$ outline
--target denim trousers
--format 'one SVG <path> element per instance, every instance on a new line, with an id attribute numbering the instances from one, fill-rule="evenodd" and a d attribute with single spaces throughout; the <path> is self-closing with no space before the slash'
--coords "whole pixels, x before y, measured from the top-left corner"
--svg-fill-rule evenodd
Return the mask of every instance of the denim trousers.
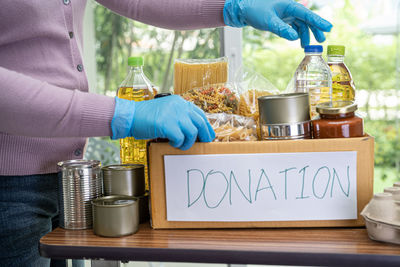
<path id="1" fill-rule="evenodd" d="M 39 241 L 41 237 L 48 233 L 54 228 L 58 226 L 58 179 L 57 174 L 45 174 L 41 175 L 17 176 L 0 176 L 0 266 L 4 267 L 8 266 L 19 267 L 40 267 L 51 266 L 57 267 L 66 266 L 66 260 L 52 260 L 40 256 L 39 251 Z"/>

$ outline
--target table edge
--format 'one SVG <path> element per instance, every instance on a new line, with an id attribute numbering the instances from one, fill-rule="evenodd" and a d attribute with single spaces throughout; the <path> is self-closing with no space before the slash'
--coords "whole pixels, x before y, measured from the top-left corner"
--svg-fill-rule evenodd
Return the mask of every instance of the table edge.
<path id="1" fill-rule="evenodd" d="M 222 250 L 186 249 L 164 248 L 151 248 L 101 247 L 79 246 L 57 246 L 40 243 L 39 248 L 41 256 L 49 258 L 70 259 L 95 259 L 125 261 L 175 262 L 214 263 L 237 264 L 289 265 L 318 266 L 371 266 L 384 267 L 400 266 L 400 256 L 393 255 L 373 254 L 357 254 L 351 253 L 347 254 L 329 253 L 279 252 L 270 251 Z"/>

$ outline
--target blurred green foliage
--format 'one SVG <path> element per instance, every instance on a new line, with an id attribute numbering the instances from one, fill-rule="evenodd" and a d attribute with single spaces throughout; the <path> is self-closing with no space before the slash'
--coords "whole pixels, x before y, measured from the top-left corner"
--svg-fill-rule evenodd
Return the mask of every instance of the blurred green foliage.
<path id="1" fill-rule="evenodd" d="M 382 166 L 390 168 L 398 168 L 400 163 L 400 143 L 399 141 L 400 131 L 395 122 L 389 120 L 385 121 L 381 120 L 366 120 L 364 126 L 366 132 L 375 138 L 375 162 L 377 166 Z"/>
<path id="2" fill-rule="evenodd" d="M 374 181 L 374 193 L 379 193 L 383 192 L 386 187 L 392 187 L 394 183 L 400 181 L 400 176 L 398 171 L 394 168 L 383 167 L 379 166 L 375 166 L 374 173 L 375 178 Z"/>

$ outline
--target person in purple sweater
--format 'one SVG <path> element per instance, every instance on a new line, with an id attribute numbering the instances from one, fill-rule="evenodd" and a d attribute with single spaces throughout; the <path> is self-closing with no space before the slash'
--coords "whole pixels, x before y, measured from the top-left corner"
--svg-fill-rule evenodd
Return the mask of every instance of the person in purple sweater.
<path id="1" fill-rule="evenodd" d="M 55 0 L 51 1 L 29 0 L 2 0 L 0 13 L 0 266 L 49 266 L 50 260 L 39 256 L 38 246 L 39 238 L 50 231 L 58 218 L 57 193 L 57 161 L 82 158 L 87 138 L 98 136 L 109 136 L 115 139 L 131 136 L 145 139 L 158 138 L 168 138 L 172 146 L 183 149 L 189 149 L 198 137 L 201 142 L 211 142 L 215 135 L 203 112 L 177 95 L 136 103 L 131 101 L 90 93 L 82 59 L 82 23 L 86 0 Z M 101 4 L 123 16 L 152 25 L 169 29 L 184 30 L 226 26 L 241 27 L 248 25 L 260 30 L 269 31 L 289 40 L 301 39 L 302 47 L 310 42 L 310 29 L 318 42 L 325 41 L 324 32 L 330 31 L 332 25 L 303 6 L 291 0 L 96 0 Z"/>

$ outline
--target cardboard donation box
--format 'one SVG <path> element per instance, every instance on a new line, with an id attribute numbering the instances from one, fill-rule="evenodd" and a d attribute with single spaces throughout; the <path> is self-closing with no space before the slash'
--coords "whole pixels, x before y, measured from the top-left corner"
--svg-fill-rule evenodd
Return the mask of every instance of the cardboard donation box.
<path id="1" fill-rule="evenodd" d="M 167 228 L 242 228 L 265 227 L 351 227 L 365 225 L 359 213 L 373 196 L 374 137 L 366 136 L 357 138 L 274 141 L 197 143 L 190 149 L 185 152 L 174 148 L 165 143 L 150 143 L 149 148 L 151 215 L 152 227 L 156 229 Z"/>

